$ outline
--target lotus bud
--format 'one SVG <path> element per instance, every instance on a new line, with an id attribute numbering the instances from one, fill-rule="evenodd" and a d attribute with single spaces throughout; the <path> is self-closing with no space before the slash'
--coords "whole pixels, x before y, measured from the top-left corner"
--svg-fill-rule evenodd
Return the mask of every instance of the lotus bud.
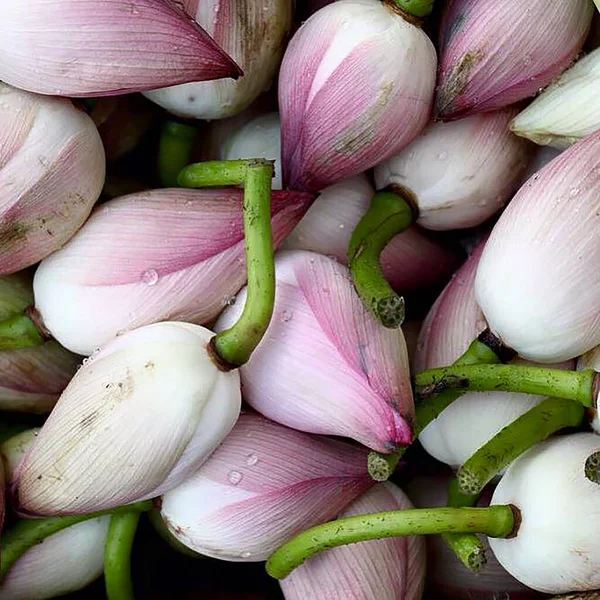
<path id="1" fill-rule="evenodd" d="M 522 357 L 540 363 L 560 362 L 580 355 L 600 344 L 600 322 L 597 318 L 597 303 L 600 296 L 600 272 L 594 267 L 600 258 L 600 248 L 596 242 L 599 231 L 597 221 L 600 174 L 600 133 L 588 137 L 561 154 L 537 173 L 522 186 L 494 227 L 479 264 L 475 285 L 476 298 L 492 330 Z"/>
<path id="2" fill-rule="evenodd" d="M 352 232 L 368 208 L 374 191 L 366 176 L 361 174 L 327 187 L 319 195 L 300 222 L 284 242 L 283 247 L 287 249 L 303 249 L 313 251 L 333 257 L 343 264 L 347 264 L 347 252 Z M 456 253 L 446 246 L 427 236 L 418 227 L 411 227 L 392 239 L 382 252 L 381 263 L 384 274 L 394 289 L 404 292 L 427 286 L 448 278 L 456 266 L 458 261 Z"/>
<path id="3" fill-rule="evenodd" d="M 328 257 L 305 251 L 282 252 L 276 259 L 276 293 L 274 314 L 266 334 L 248 362 L 240 368 L 245 400 L 263 415 L 277 422 L 301 431 L 350 437 L 377 451 L 389 452 L 399 445 L 410 444 L 412 436 L 411 429 L 414 412 L 406 347 L 401 329 L 388 329 L 379 324 L 364 307 L 354 289 L 348 269 Z M 234 305 L 225 310 L 216 325 L 217 332 L 231 325 L 241 313 L 246 293 L 242 289 Z"/>
<path id="4" fill-rule="evenodd" d="M 200 0 L 184 0 L 184 8 L 243 69 L 245 76 L 237 81 L 196 82 L 152 91 L 144 95 L 171 112 L 180 116 L 199 119 L 218 119 L 232 116 L 244 110 L 263 92 L 269 88 L 275 76 L 283 54 L 286 38 L 292 24 L 293 10 L 293 0 L 265 0 L 241 3 L 237 0 L 215 0 L 211 2 Z"/>
<path id="5" fill-rule="evenodd" d="M 486 552 L 487 563 L 484 569 L 476 573 L 466 568 L 440 536 L 427 536 L 427 563 L 426 588 L 429 593 L 428 597 L 455 600 L 496 600 L 503 598 L 514 600 L 532 600 L 541 597 L 538 593 L 528 588 L 512 577 L 499 563 L 490 549 L 486 538 L 482 539 Z M 414 505 L 419 508 L 440 507 L 446 505 L 449 474 L 436 473 L 416 476 L 403 486 Z M 486 491 L 478 506 L 488 506 L 491 494 Z"/>
<path id="6" fill-rule="evenodd" d="M 590 0 L 559 0 L 549 3 L 544 0 L 534 0 L 525 6 L 518 0 L 508 0 L 498 3 L 491 0 L 451 0 L 446 3 L 441 25 L 440 48 L 440 63 L 435 111 L 439 117 L 449 120 L 465 117 L 474 113 L 502 108 L 533 95 L 541 88 L 547 85 L 565 69 L 580 51 L 589 30 L 594 9 Z"/>
<path id="7" fill-rule="evenodd" d="M 600 89 L 600 47 L 588 55 L 578 61 L 547 88 L 526 108 L 512 121 L 511 128 L 515 133 L 539 144 L 548 145 L 561 149 L 565 149 L 582 138 L 600 129 L 600 110 L 596 105 L 595 100 Z"/>
<path id="8" fill-rule="evenodd" d="M 597 541 L 600 534 L 600 524 L 597 517 L 600 500 L 600 489 L 597 469 L 600 455 L 600 437 L 591 433 L 577 434 L 557 437 L 536 445 L 514 461 L 494 491 L 491 504 L 513 504 L 520 510 L 521 518 L 517 535 L 508 539 L 489 539 L 490 546 L 501 565 L 523 584 L 544 593 L 561 593 L 573 591 L 586 591 L 600 588 L 600 554 Z"/>
<path id="9" fill-rule="evenodd" d="M 85 362 L 66 389 L 18 469 L 12 484 L 18 511 L 33 515 L 79 514 L 107 509 L 154 497 L 180 484 L 196 470 L 233 427 L 241 408 L 238 371 L 220 372 L 209 354 L 207 344 L 214 334 L 205 328 L 187 323 L 166 322 L 147 326 L 127 333 L 111 342 Z"/>
<path id="10" fill-rule="evenodd" d="M 363 449 L 341 441 L 316 437 L 288 429 L 252 413 L 242 413 L 233 430 L 207 461 L 180 486 L 163 495 L 161 514 L 170 532 L 182 543 L 196 552 L 224 560 L 246 562 L 263 561 L 281 543 L 305 528 L 335 517 L 350 503 L 372 485 L 366 469 L 366 454 Z"/>
<path id="11" fill-rule="evenodd" d="M 107 202 L 97 209 L 85 225 L 69 244 L 41 263 L 35 275 L 34 288 L 37 308 L 46 326 L 61 344 L 78 353 L 88 355 L 124 331 L 162 320 L 179 320 L 204 324 L 214 320 L 246 281 L 241 190 L 231 188 L 208 190 L 164 189 L 138 193 Z M 274 243 L 279 244 L 303 215 L 313 198 L 309 193 L 273 192 L 272 205 L 272 223 Z"/>
<path id="12" fill-rule="evenodd" d="M 283 60 L 279 82 L 279 101 L 282 125 L 282 158 L 284 187 L 315 191 L 364 171 L 399 151 L 417 136 L 429 120 L 435 84 L 436 52 L 427 35 L 418 27 L 408 22 L 389 5 L 375 0 L 339 0 L 319 10 L 306 21 L 292 38 Z"/>
<path id="13" fill-rule="evenodd" d="M 65 99 L 42 97 L 0 84 L 0 275 L 19 271 L 39 261 L 66 243 L 85 221 L 101 192 L 105 174 L 105 162 L 102 142 L 92 120 Z M 29 3 L 25 9 L 31 13 L 36 12 Z M 2 3 L 0 14 L 5 10 Z"/>
<path id="14" fill-rule="evenodd" d="M 438 460 L 457 469 L 499 431 L 542 401 L 544 396 L 498 392 L 468 392 L 459 397 L 421 432 L 419 439 L 426 451 Z M 417 372 L 430 368 L 451 364 L 462 355 L 473 339 L 486 328 L 486 322 L 475 300 L 474 283 L 477 267 L 485 245 L 484 239 L 446 287 L 429 312 L 421 330 L 414 361 L 414 367 Z M 567 369 L 572 367 L 572 362 L 553 366 Z"/>
<path id="15" fill-rule="evenodd" d="M 330 600 L 421 600 L 425 573 L 425 545 L 422 536 L 390 538 L 335 548 L 311 559 L 302 565 L 280 583 L 285 600 L 305 600 L 309 598 L 326 598 Z M 408 498 L 401 489 L 391 483 L 383 483 L 375 486 L 352 503 L 341 516 L 345 517 L 375 512 L 407 509 L 413 507 Z"/>
<path id="16" fill-rule="evenodd" d="M 109 526 L 110 516 L 105 516 L 88 520 L 62 530 L 44 539 L 42 543 L 34 545 L 23 554 L 8 571 L 0 587 L 0 600 L 40 600 L 49 599 L 82 589 L 102 575 L 104 563 L 104 546 Z"/>
<path id="17" fill-rule="evenodd" d="M 450 123 L 439 122 L 428 126 L 420 136 L 400 152 L 378 165 L 375 170 L 375 181 L 377 189 L 397 186 L 407 191 L 418 207 L 418 224 L 428 229 L 443 230 L 473 227 L 483 222 L 499 210 L 508 200 L 517 187 L 534 147 L 511 133 L 508 129 L 508 124 L 518 111 L 512 108 L 473 116 Z"/>
<path id="18" fill-rule="evenodd" d="M 240 69 L 203 29 L 185 14 L 179 3 L 168 0 L 116 0 L 97 2 L 93 0 L 33 0 L 25 4 L 18 0 L 3 0 L 0 6 L 0 79 L 19 88 L 43 94 L 78 97 L 116 95 L 188 82 L 240 76 Z"/>

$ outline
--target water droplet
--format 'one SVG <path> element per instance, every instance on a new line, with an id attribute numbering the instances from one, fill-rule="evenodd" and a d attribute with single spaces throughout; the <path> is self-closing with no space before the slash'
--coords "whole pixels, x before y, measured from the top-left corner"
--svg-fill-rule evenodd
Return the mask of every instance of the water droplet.
<path id="1" fill-rule="evenodd" d="M 246 460 L 246 464 L 249 466 L 254 466 L 260 461 L 257 455 L 258 454 L 252 453 L 247 456 Z"/>
<path id="2" fill-rule="evenodd" d="M 214 4 L 213 9 L 214 12 L 217 13 L 220 11 L 220 5 L 218 2 Z"/>
<path id="3" fill-rule="evenodd" d="M 153 286 L 157 284 L 159 277 L 158 272 L 154 269 L 148 269 L 142 273 L 142 281 L 149 286 Z"/>
<path id="4" fill-rule="evenodd" d="M 442 161 L 447 159 L 448 157 L 448 153 L 446 152 L 441 152 L 436 155 L 437 160 L 442 160 Z"/>
<path id="5" fill-rule="evenodd" d="M 287 322 L 291 321 L 293 317 L 293 313 L 291 311 L 287 310 L 284 310 L 283 309 L 281 318 L 282 322 Z"/>
<path id="6" fill-rule="evenodd" d="M 246 559 L 250 557 L 251 557 L 251 552 L 247 551 L 243 551 L 245 552 L 240 553 L 240 557 Z"/>
<path id="7" fill-rule="evenodd" d="M 339 228 L 342 229 L 346 228 L 345 227 L 345 224 L 341 223 L 340 225 L 339 223 Z"/>
<path id="8" fill-rule="evenodd" d="M 236 302 L 236 296 L 232 296 L 231 298 L 226 299 L 226 306 L 233 306 Z"/>
<path id="9" fill-rule="evenodd" d="M 233 485 L 237 485 L 242 481 L 243 477 L 242 473 L 241 473 L 237 471 L 231 471 L 228 476 L 229 482 Z"/>
<path id="10" fill-rule="evenodd" d="M 524 65 L 529 65 L 532 63 L 532 59 L 531 55 L 527 54 L 523 57 L 522 61 Z"/>
<path id="11" fill-rule="evenodd" d="M 572 197 L 577 196 L 580 192 L 580 188 L 576 187 L 574 187 L 570 189 L 569 195 Z"/>
<path id="12" fill-rule="evenodd" d="M 345 30 L 349 29 L 350 25 L 348 21 L 343 21 L 341 24 L 342 29 L 346 29 Z"/>

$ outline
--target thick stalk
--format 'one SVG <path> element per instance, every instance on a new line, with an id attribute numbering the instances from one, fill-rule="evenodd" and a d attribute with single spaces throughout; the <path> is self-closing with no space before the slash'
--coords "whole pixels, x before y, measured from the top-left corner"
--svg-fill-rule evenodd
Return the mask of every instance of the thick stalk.
<path id="1" fill-rule="evenodd" d="M 146 512 L 152 508 L 152 501 L 145 501 L 105 511 L 71 516 L 52 517 L 37 519 L 24 519 L 19 521 L 12 527 L 3 533 L 0 539 L 0 546 L 2 550 L 0 564 L 0 579 L 4 578 L 11 566 L 31 547 L 42 542 L 48 537 L 73 525 L 102 516 L 129 513 L 133 511 Z"/>
<path id="2" fill-rule="evenodd" d="M 278 579 L 284 578 L 307 559 L 324 550 L 358 542 L 397 536 L 455 533 L 481 533 L 491 537 L 508 537 L 514 533 L 516 508 L 508 505 L 496 505 L 485 508 L 437 508 L 398 510 L 352 516 L 325 523 L 304 531 L 278 548 L 268 559 L 266 567 L 269 574 Z"/>
<path id="3" fill-rule="evenodd" d="M 246 178 L 248 164 L 252 162 L 257 163 L 262 162 L 258 159 L 253 161 L 244 159 L 240 160 L 218 161 L 210 161 L 192 164 L 182 169 L 178 176 L 177 181 L 180 186 L 187 188 L 198 188 L 243 185 Z"/>
<path id="4" fill-rule="evenodd" d="M 141 512 L 137 511 L 132 511 L 124 514 L 115 514 L 111 518 L 105 544 L 104 559 L 104 574 L 107 600 L 134 600 L 133 585 L 131 575 L 131 551 Z"/>
<path id="5" fill-rule="evenodd" d="M 558 398 L 547 398 L 498 432 L 495 436 L 477 450 L 459 469 L 457 477 L 461 491 L 465 494 L 479 494 L 483 489 L 501 470 L 534 445 L 560 430 L 569 427 L 577 427 L 583 421 L 585 410 L 582 404 Z"/>
<path id="6" fill-rule="evenodd" d="M 578 371 L 568 371 L 524 365 L 486 365 L 452 366 L 426 370 L 415 375 L 416 392 L 424 398 L 451 388 L 466 391 L 496 391 L 513 392 L 556 397 L 579 402 L 588 408 L 595 405 L 594 390 L 596 372 L 592 370 Z"/>
<path id="7" fill-rule="evenodd" d="M 487 562 L 484 544 L 478 536 L 474 533 L 445 533 L 441 536 L 454 553 L 469 570 L 477 572 L 483 569 Z M 466 507 L 474 507 L 479 499 L 478 495 L 463 494 L 460 489 L 456 478 L 452 478 L 449 483 L 448 488 L 448 493 L 447 506 L 455 508 Z"/>
<path id="8" fill-rule="evenodd" d="M 404 319 L 404 301 L 391 287 L 383 274 L 380 262 L 381 252 L 393 237 L 410 226 L 413 220 L 413 212 L 409 203 L 400 195 L 390 191 L 381 191 L 373 196 L 369 209 L 359 222 L 352 234 L 348 249 L 348 264 L 353 278 L 355 289 L 365 304 L 382 325 L 389 328 L 398 328 Z"/>
<path id="9" fill-rule="evenodd" d="M 464 392 L 460 390 L 448 390 L 423 401 L 417 400 L 415 408 L 415 419 L 414 438 L 416 439 L 423 430 Z M 500 363 L 503 357 L 502 347 L 492 343 L 486 337 L 487 331 L 469 345 L 464 354 L 455 361 L 454 365 L 492 364 Z M 398 463 L 406 451 L 407 447 L 401 447 L 389 454 L 383 454 L 371 451 L 368 458 L 368 469 L 371 477 L 377 481 L 385 481 L 392 475 L 396 468 Z"/>
<path id="10" fill-rule="evenodd" d="M 434 0 L 383 0 L 386 2 L 399 8 L 403 12 L 418 18 L 423 18 L 427 16 L 432 12 L 434 4 Z"/>
<path id="11" fill-rule="evenodd" d="M 0 350 L 14 349 L 28 347 L 37 346 L 43 344 L 46 340 L 41 334 L 32 320 L 25 313 L 21 313 L 13 316 L 0 322 Z"/>
<path id="12" fill-rule="evenodd" d="M 159 147 L 158 162 L 158 168 L 159 174 L 162 184 L 166 187 L 175 187 L 178 183 L 178 175 L 189 163 L 193 145 L 197 132 L 197 128 L 191 125 L 174 121 L 166 121 L 162 128 Z"/>

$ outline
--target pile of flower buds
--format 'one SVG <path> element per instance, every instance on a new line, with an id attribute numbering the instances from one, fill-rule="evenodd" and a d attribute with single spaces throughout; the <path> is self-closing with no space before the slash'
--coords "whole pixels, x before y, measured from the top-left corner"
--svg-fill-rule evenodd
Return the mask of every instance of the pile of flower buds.
<path id="1" fill-rule="evenodd" d="M 186 0 L 0 0 L 0 600 L 69 598 L 218 598 L 241 600 L 384 600 L 600 597 L 600 103 L 600 1 L 585 0 Z"/>

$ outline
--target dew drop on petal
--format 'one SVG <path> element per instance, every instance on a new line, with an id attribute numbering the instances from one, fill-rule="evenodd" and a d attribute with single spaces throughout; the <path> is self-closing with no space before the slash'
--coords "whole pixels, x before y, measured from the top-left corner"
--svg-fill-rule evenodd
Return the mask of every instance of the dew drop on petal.
<path id="1" fill-rule="evenodd" d="M 253 453 L 252 453 L 247 456 L 246 460 L 246 464 L 249 466 L 255 466 L 259 461 L 257 454 Z"/>
<path id="2" fill-rule="evenodd" d="M 287 310 L 284 310 L 283 309 L 281 318 L 282 322 L 287 322 L 291 321 L 293 317 L 293 313 L 291 311 Z"/>
<path id="3" fill-rule="evenodd" d="M 237 485 L 242 481 L 243 477 L 242 473 L 238 471 L 230 471 L 228 476 L 229 482 L 233 485 Z"/>
<path id="4" fill-rule="evenodd" d="M 153 286 L 157 284 L 159 277 L 158 272 L 154 269 L 148 269 L 142 273 L 142 281 L 149 286 Z"/>

